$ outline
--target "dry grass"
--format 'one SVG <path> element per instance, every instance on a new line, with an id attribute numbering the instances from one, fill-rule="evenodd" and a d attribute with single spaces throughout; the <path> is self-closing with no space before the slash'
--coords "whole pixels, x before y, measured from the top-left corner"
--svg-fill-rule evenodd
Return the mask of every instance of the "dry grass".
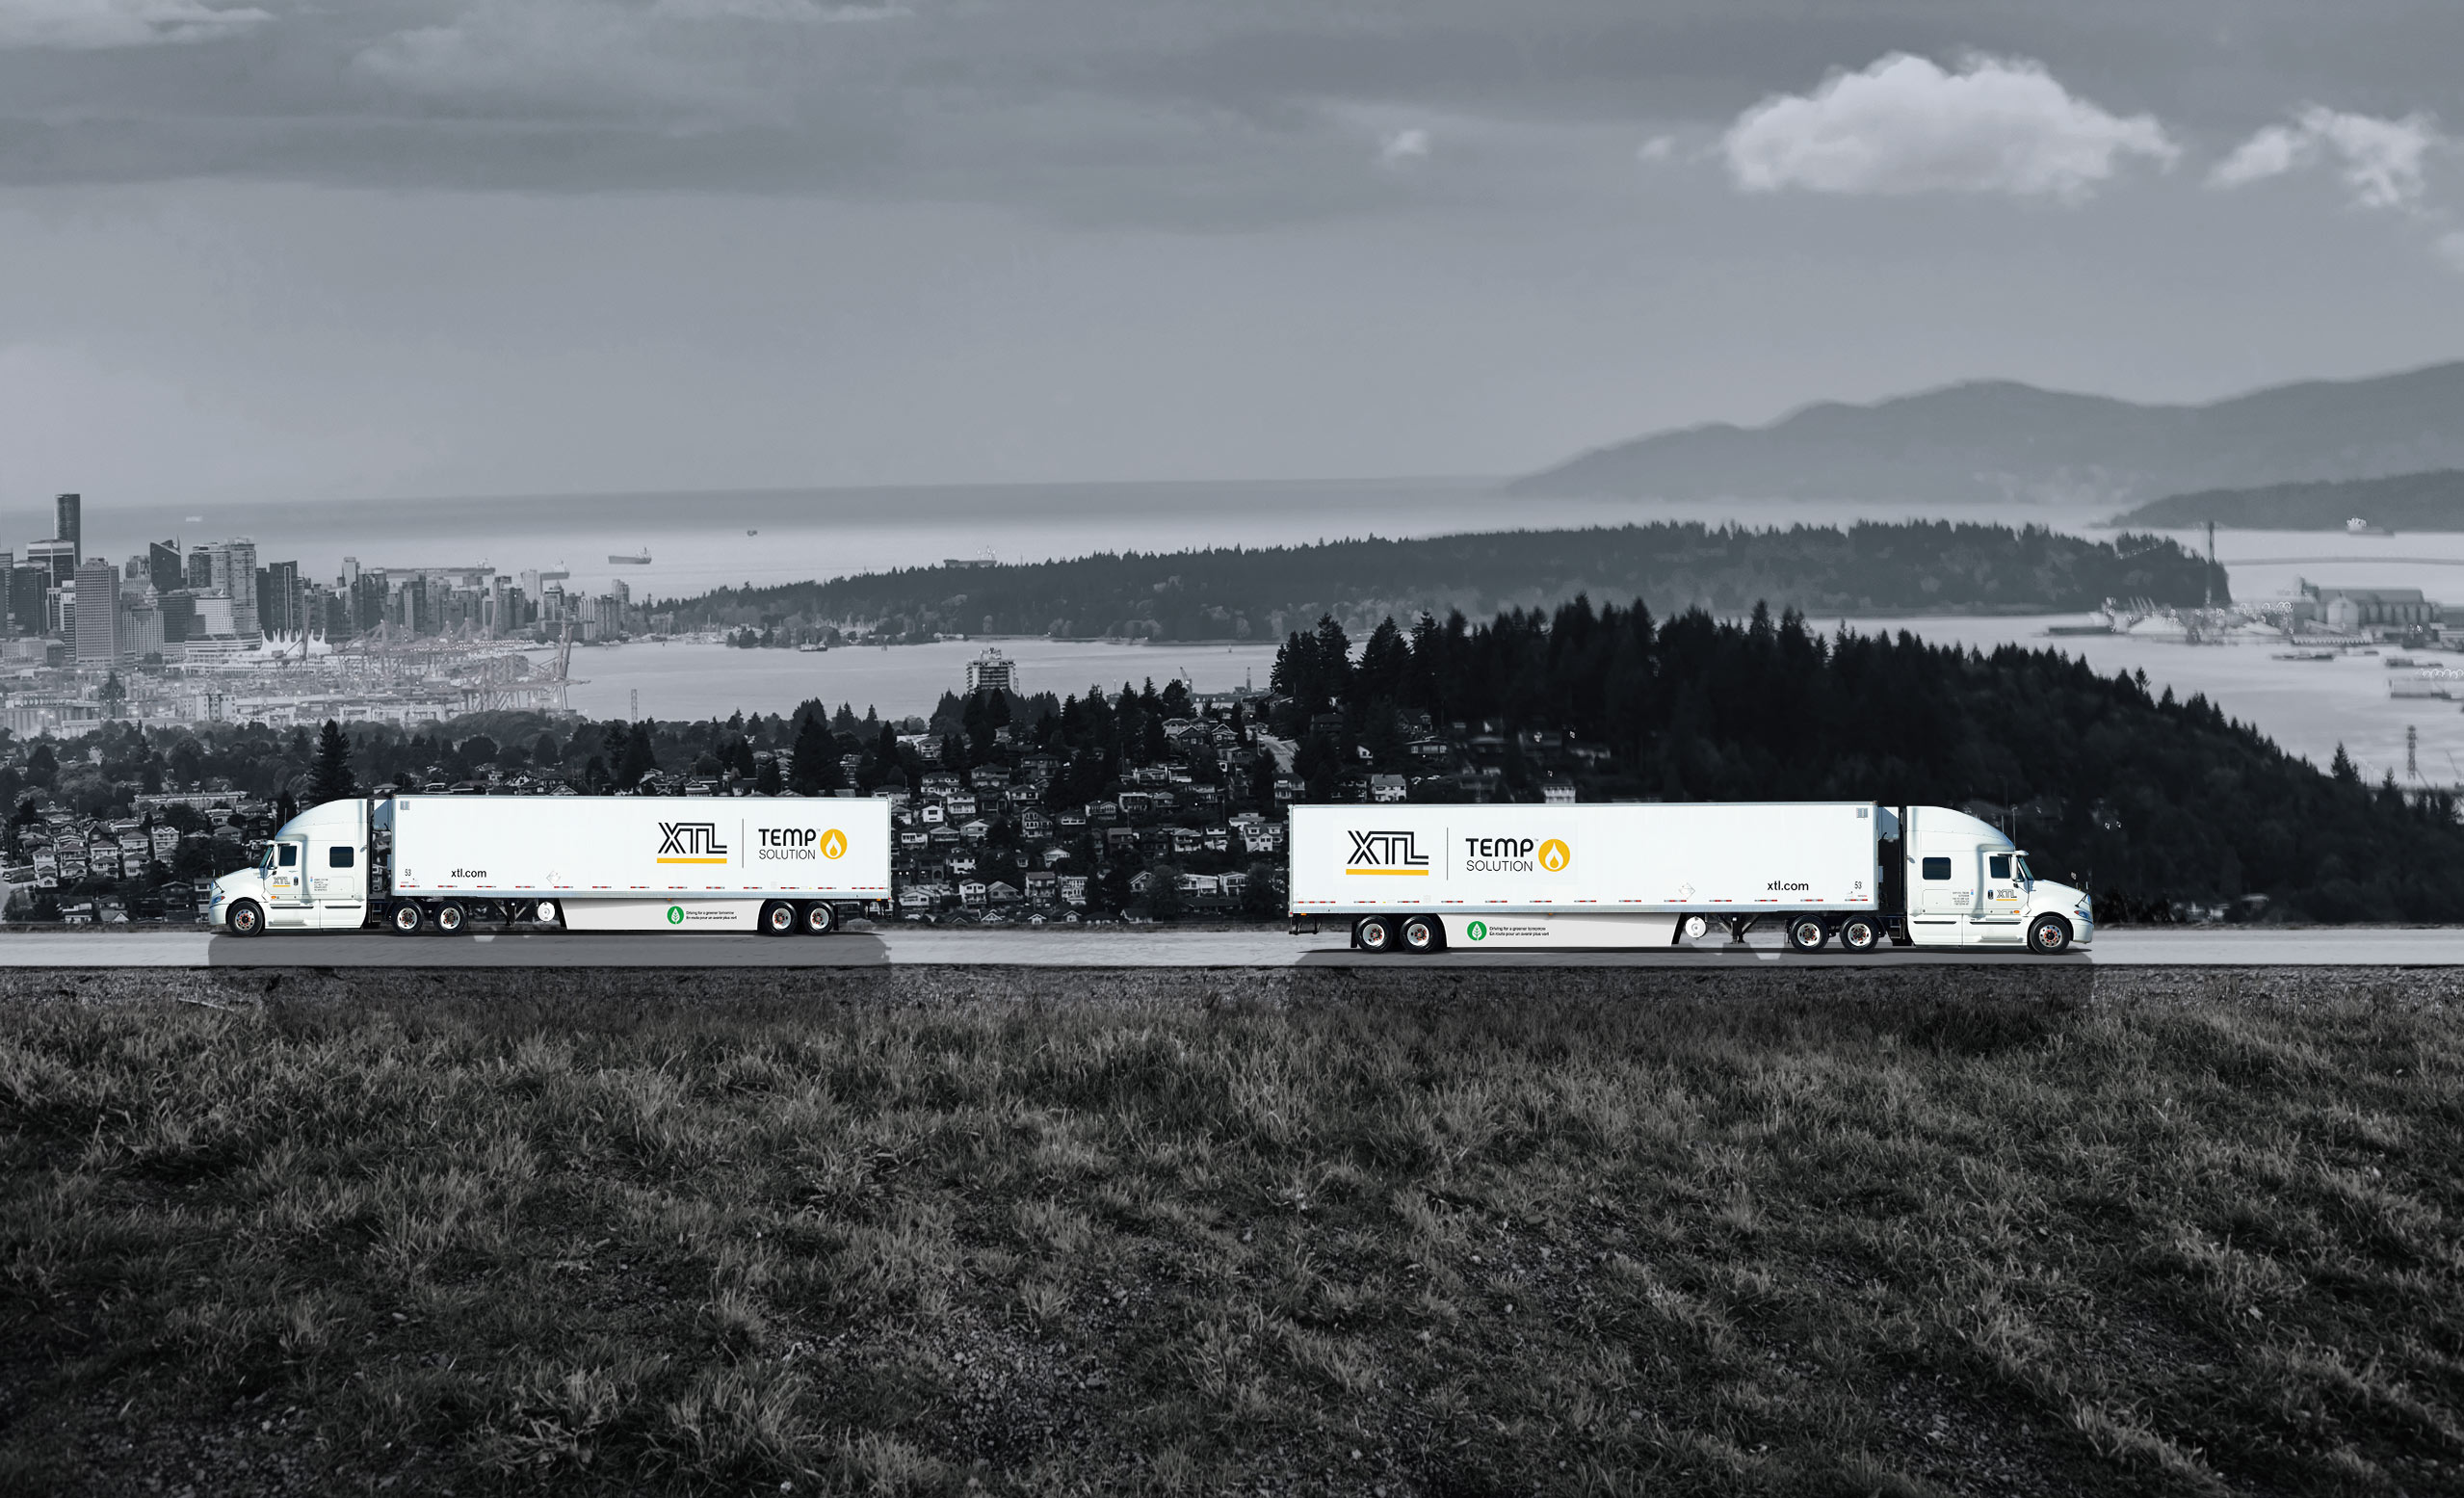
<path id="1" fill-rule="evenodd" d="M 583 1005 L 273 1004 L 243 1011 L 24 1003 L 0 1013 L 0 1489 L 475 1492 L 492 1490 L 1343 1492 L 2419 1492 L 2464 1487 L 2464 1101 L 2458 1022 L 2440 1012 L 1552 1003 L 1276 1009 Z"/>

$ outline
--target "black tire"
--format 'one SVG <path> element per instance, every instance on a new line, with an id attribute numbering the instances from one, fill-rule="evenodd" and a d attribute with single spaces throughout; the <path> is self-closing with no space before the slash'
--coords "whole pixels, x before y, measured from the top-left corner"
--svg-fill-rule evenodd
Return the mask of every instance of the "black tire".
<path id="1" fill-rule="evenodd" d="M 2074 935 L 2070 923 L 2059 915 L 2046 914 L 2035 918 L 2029 926 L 2028 944 L 2031 951 L 2042 956 L 2057 956 L 2068 952 Z"/>
<path id="2" fill-rule="evenodd" d="M 1827 939 L 1828 931 L 1819 916 L 1800 915 L 1791 918 L 1786 931 L 1787 940 L 1792 949 L 1801 952 L 1813 952 L 1821 949 Z"/>
<path id="3" fill-rule="evenodd" d="M 826 935 L 834 933 L 838 927 L 838 915 L 835 907 L 826 902 L 815 902 L 806 906 L 801 912 L 800 929 L 805 934 Z"/>
<path id="4" fill-rule="evenodd" d="M 1360 919 L 1355 925 L 1353 937 L 1355 946 L 1364 951 L 1378 954 L 1390 953 L 1395 945 L 1395 930 L 1386 918 L 1373 916 Z"/>
<path id="5" fill-rule="evenodd" d="M 236 937 L 250 938 L 263 934 L 265 927 L 264 911 L 256 902 L 244 899 L 234 903 L 226 912 L 225 920 L 228 933 Z"/>
<path id="6" fill-rule="evenodd" d="M 798 915 L 794 907 L 788 903 L 773 901 L 763 905 L 758 916 L 758 929 L 763 935 L 783 936 L 794 933 L 798 927 Z"/>
<path id="7" fill-rule="evenodd" d="M 467 925 L 467 916 L 463 907 L 458 903 L 448 902 L 438 906 L 433 915 L 433 924 L 440 934 L 451 936 L 461 933 Z"/>
<path id="8" fill-rule="evenodd" d="M 1430 954 L 1444 949 L 1445 941 L 1442 926 L 1437 919 L 1428 916 L 1416 915 L 1404 920 L 1401 930 L 1401 944 L 1405 951 L 1417 954 Z"/>
<path id="9" fill-rule="evenodd" d="M 1870 954 L 1879 947 L 1881 940 L 1881 930 L 1878 923 L 1868 917 L 1855 916 L 1843 923 L 1839 931 L 1840 943 L 1844 951 L 1856 955 Z"/>
<path id="10" fill-rule="evenodd" d="M 423 909 L 416 902 L 401 901 L 393 905 L 387 918 L 390 929 L 397 934 L 411 935 L 418 933 L 426 923 L 426 916 Z"/>

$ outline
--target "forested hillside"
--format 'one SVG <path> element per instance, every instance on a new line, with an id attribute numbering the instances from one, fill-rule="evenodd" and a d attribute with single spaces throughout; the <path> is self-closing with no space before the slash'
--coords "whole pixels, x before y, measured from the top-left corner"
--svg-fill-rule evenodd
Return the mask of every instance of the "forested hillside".
<path id="1" fill-rule="evenodd" d="M 1474 627 L 1461 619 L 1379 629 L 1350 664 L 1344 633 L 1331 623 L 1286 641 L 1275 683 L 1295 696 L 1286 727 L 1341 711 L 1343 743 L 1322 732 L 1302 750 L 1314 797 L 1331 796 L 1354 742 L 1400 765 L 1411 719 L 1493 725 L 1508 744 L 1505 787 L 1526 795 L 1542 770 L 1514 736 L 1525 728 L 1560 733 L 1606 755 L 1569 770 L 1587 799 L 1864 799 L 1998 810 L 2049 877 L 2089 879 L 2107 908 L 2268 895 L 2276 911 L 2328 920 L 2464 920 L 2464 832 L 2447 797 L 2410 800 L 2393 784 L 2364 785 L 2343 758 L 2325 774 L 2196 697 L 2151 696 L 2144 677 L 2106 677 L 2059 652 L 2006 646 L 1985 655 L 1899 636 L 1820 635 L 1792 612 L 1735 624 L 1691 612 L 1659 623 L 1641 606 L 1598 609 L 1580 599 L 1549 616 L 1516 612 Z"/>
<path id="2" fill-rule="evenodd" d="M 2212 583 L 2205 563 L 2166 539 L 2131 536 L 2101 543 L 2035 528 L 1913 522 L 1758 530 L 1676 522 L 1567 531 L 1524 531 L 1169 554 L 1110 553 L 1052 563 L 984 567 L 935 566 L 771 588 L 724 590 L 673 604 L 679 627 L 765 629 L 768 644 L 787 644 L 833 628 L 902 640 L 942 634 L 1009 634 L 1202 640 L 1274 639 L 1327 613 L 1357 630 L 1383 618 L 1553 607 L 1579 594 L 1642 597 L 1657 609 L 1741 613 L 1758 600 L 1822 614 L 2002 613 L 2084 611 L 2113 597 L 2196 604 Z M 2227 592 L 2221 570 L 2212 580 L 2217 597 Z"/>

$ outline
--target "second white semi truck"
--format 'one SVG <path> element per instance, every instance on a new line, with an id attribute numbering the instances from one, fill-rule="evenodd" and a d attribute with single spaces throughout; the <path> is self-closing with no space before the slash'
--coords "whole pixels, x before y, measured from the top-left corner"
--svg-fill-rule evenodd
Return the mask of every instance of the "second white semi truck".
<path id="1" fill-rule="evenodd" d="M 1890 941 L 1925 947 L 2005 948 L 2054 955 L 2092 942 L 2093 917 L 2084 892 L 2034 877 L 2024 853 L 1992 825 L 1953 809 L 1857 802 L 1701 803 L 1300 805 L 1291 809 L 1289 907 L 1294 919 L 1348 923 L 1353 947 L 1374 951 L 1671 947 L 1718 931 L 1737 941 L 1755 924 L 1775 924 L 1797 951 L 1815 951 L 1834 939 L 1848 953 L 1868 953 Z"/>
<path id="2" fill-rule="evenodd" d="M 890 812 L 887 801 L 873 799 L 404 796 L 327 802 L 280 828 L 256 866 L 215 880 L 208 922 L 231 934 L 252 936 L 268 931 L 385 929 L 401 934 L 459 932 L 476 919 L 536 930 L 830 933 L 849 915 L 890 896 Z"/>

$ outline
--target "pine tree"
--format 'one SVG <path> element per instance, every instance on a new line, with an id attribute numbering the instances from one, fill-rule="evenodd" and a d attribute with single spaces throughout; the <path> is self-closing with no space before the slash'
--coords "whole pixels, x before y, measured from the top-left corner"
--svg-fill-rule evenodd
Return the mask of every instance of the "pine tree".
<path id="1" fill-rule="evenodd" d="M 818 711 L 809 711 L 801 717 L 792 750 L 794 769 L 793 786 L 799 794 L 814 795 L 838 789 L 843 782 L 836 740 Z"/>
<path id="2" fill-rule="evenodd" d="M 352 761 L 352 746 L 335 720 L 327 720 L 320 733 L 308 787 L 310 805 L 356 797 L 358 788 Z"/>

